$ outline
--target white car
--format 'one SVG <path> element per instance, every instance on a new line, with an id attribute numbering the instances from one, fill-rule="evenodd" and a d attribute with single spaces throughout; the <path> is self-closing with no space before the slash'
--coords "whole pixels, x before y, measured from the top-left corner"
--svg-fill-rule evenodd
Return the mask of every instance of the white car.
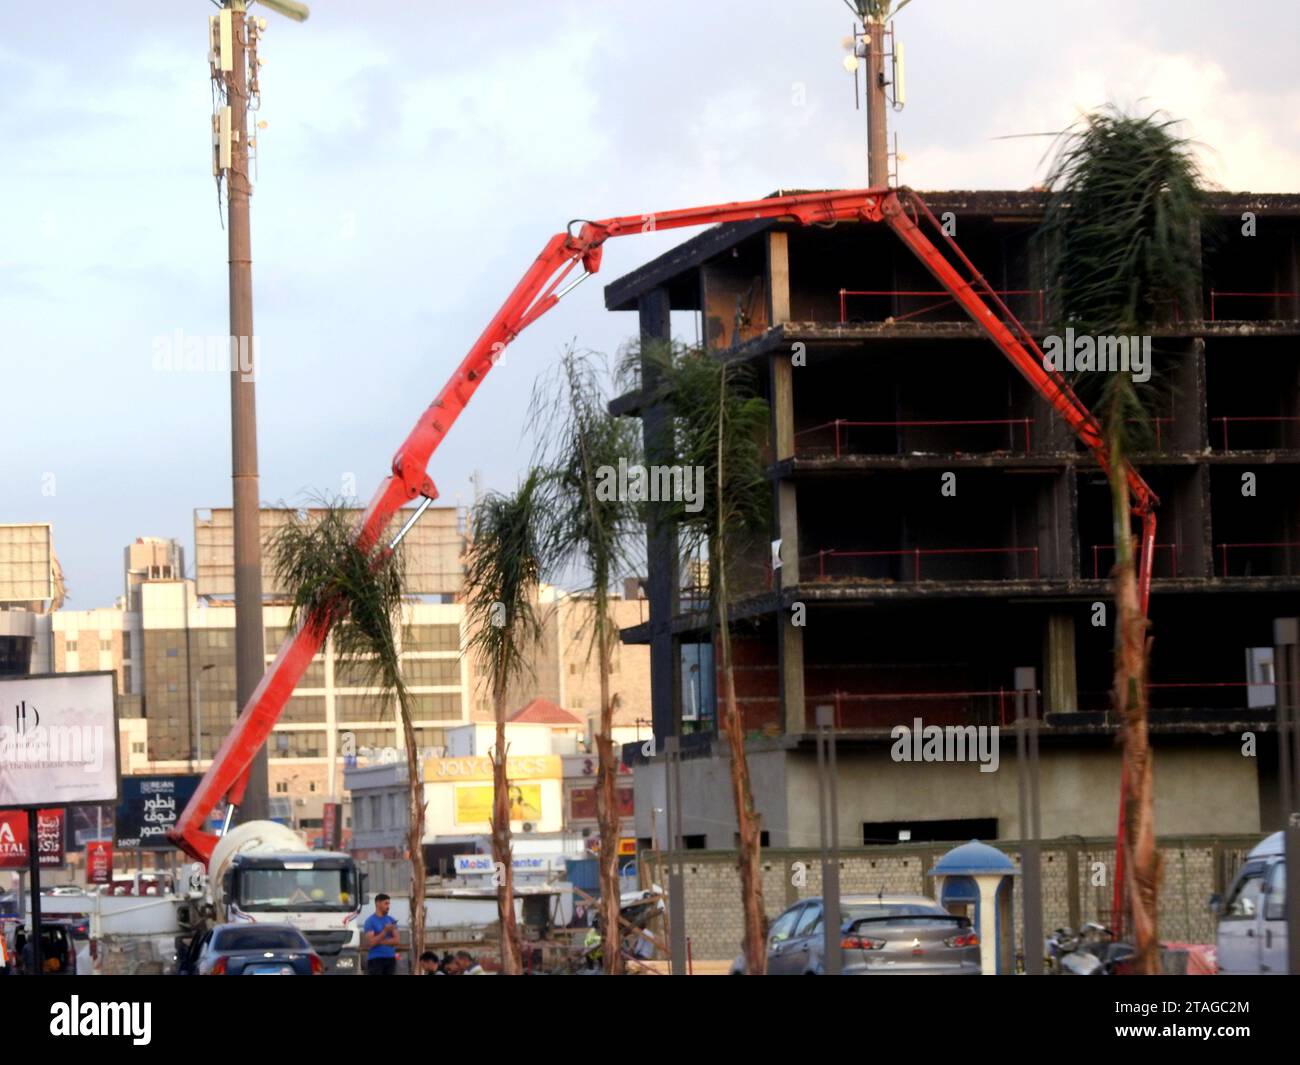
<path id="1" fill-rule="evenodd" d="M 1288 970 L 1287 925 L 1285 914 L 1286 874 L 1283 832 L 1275 832 L 1251 850 L 1223 900 L 1216 896 L 1211 901 L 1211 909 L 1218 915 L 1217 938 L 1218 972 L 1226 974 L 1286 974 Z"/>

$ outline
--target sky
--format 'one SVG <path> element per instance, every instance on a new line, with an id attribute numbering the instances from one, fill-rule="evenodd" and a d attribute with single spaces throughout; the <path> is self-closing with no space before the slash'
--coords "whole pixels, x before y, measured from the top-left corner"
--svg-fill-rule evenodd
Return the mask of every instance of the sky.
<path id="1" fill-rule="evenodd" d="M 841 61 L 852 18 L 842 0 L 657 1 L 553 0 L 543 4 L 318 0 L 304 25 L 255 8 L 267 18 L 252 225 L 261 497 L 268 505 L 354 490 L 364 504 L 389 468 L 393 452 L 543 245 L 569 221 L 760 197 L 778 189 L 866 185 L 865 120 Z M 138 536 L 179 537 L 193 566 L 193 509 L 230 503 L 229 382 L 223 371 L 169 369 L 166 354 L 184 341 L 227 333 L 226 239 L 211 171 L 207 15 L 215 9 L 200 0 L 143 5 L 77 0 L 34 8 L 0 0 L 0 413 L 0 522 L 51 522 L 73 609 L 109 606 L 122 591 L 122 548 Z M 1206 0 L 913 1 L 896 20 L 907 53 L 907 107 L 890 117 L 903 157 L 900 180 L 918 189 L 1027 188 L 1042 180 L 1050 138 L 1009 136 L 1058 131 L 1102 103 L 1169 112 L 1199 144 L 1205 173 L 1219 188 L 1300 192 L 1300 6 L 1280 0 L 1245 0 L 1229 8 Z M 644 234 L 606 245 L 603 269 L 514 342 L 429 465 L 444 504 L 472 502 L 474 473 L 485 489 L 511 490 L 533 451 L 525 426 L 532 385 L 569 344 L 612 354 L 636 332 L 635 315 L 604 311 L 602 287 L 691 234 Z M 674 323 L 693 340 L 689 318 Z"/>

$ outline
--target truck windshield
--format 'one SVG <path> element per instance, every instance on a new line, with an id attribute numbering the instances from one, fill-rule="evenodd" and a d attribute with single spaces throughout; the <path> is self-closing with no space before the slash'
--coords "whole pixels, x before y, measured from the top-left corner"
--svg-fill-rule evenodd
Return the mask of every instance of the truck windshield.
<path id="1" fill-rule="evenodd" d="M 237 902 L 241 909 L 252 911 L 348 911 L 356 909 L 356 895 L 352 871 L 348 869 L 316 869 L 252 868 L 242 870 L 239 875 Z"/>

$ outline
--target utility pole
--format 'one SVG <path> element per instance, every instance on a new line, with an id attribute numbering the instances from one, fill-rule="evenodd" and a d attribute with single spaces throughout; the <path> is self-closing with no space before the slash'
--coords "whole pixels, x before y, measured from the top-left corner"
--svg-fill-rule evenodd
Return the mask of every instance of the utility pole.
<path id="1" fill-rule="evenodd" d="M 250 217 L 251 186 L 248 169 L 249 41 L 257 33 L 254 19 L 247 18 L 244 0 L 226 0 L 233 17 L 231 69 L 224 71 L 231 132 L 230 165 L 227 171 L 227 219 L 229 267 L 229 313 L 231 344 L 231 411 L 236 669 L 236 699 L 241 708 L 246 705 L 265 672 L 262 612 L 260 505 L 255 399 Z M 249 772 L 241 810 L 243 820 L 262 820 L 268 816 L 268 756 L 265 746 L 258 751 Z"/>
<path id="2" fill-rule="evenodd" d="M 232 509 L 234 568 L 236 668 L 236 700 L 241 709 L 248 704 L 266 670 L 263 629 L 259 478 L 257 448 L 250 222 L 249 114 L 253 100 L 259 100 L 257 43 L 266 21 L 247 16 L 248 0 L 223 0 L 221 12 L 210 21 L 212 44 L 212 76 L 225 103 L 216 117 L 214 171 L 225 179 L 228 241 L 232 475 Z M 268 756 L 264 746 L 256 754 L 242 783 L 232 791 L 244 821 L 266 819 L 269 815 Z M 306 5 L 288 0 L 262 0 L 267 7 L 300 22 L 308 17 Z"/>
<path id="3" fill-rule="evenodd" d="M 894 37 L 891 21 L 892 13 L 902 9 L 911 0 L 904 0 L 896 5 L 890 0 L 847 0 L 848 5 L 858 17 L 862 27 L 855 28 L 852 40 L 846 39 L 845 45 L 851 49 L 851 54 L 845 58 L 845 67 L 855 78 L 855 101 L 857 71 L 864 67 L 868 141 L 868 183 L 872 188 L 885 187 L 890 183 L 887 113 L 890 106 L 902 108 L 904 97 L 902 85 L 902 52 Z M 886 52 L 886 38 L 893 42 L 893 52 Z M 892 59 L 891 72 L 886 71 L 886 58 Z"/>
<path id="4" fill-rule="evenodd" d="M 868 132 L 868 174 L 869 186 L 875 188 L 886 186 L 889 182 L 886 79 L 884 71 L 885 20 L 865 19 L 864 26 L 868 40 L 866 44 L 866 80 L 865 90 Z"/>

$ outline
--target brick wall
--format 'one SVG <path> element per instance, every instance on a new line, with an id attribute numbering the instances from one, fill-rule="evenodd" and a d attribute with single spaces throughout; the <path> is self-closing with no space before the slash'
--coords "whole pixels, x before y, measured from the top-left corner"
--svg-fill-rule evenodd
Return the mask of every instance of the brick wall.
<path id="1" fill-rule="evenodd" d="M 1207 904 L 1211 893 L 1222 892 L 1258 837 L 1191 837 L 1162 841 L 1163 877 L 1160 896 L 1159 929 L 1163 941 L 1213 943 L 1216 924 Z M 1041 846 L 1043 925 L 1045 934 L 1059 927 L 1074 927 L 1091 920 L 1109 923 L 1115 850 L 1111 840 L 1045 841 Z M 682 853 L 687 930 L 694 959 L 732 959 L 740 953 L 743 933 L 738 869 L 734 852 L 694 851 Z M 941 843 L 841 850 L 841 894 L 918 894 L 934 897 L 934 880 L 925 874 L 950 847 Z M 767 849 L 762 862 L 765 911 L 771 920 L 801 898 L 816 897 L 822 893 L 820 856 L 816 850 Z M 666 872 L 655 871 L 651 854 L 641 854 L 646 877 L 666 886 Z M 1016 939 L 1018 950 L 1023 943 L 1022 904 L 1017 880 Z M 1019 843 L 998 843 L 1019 865 Z"/>

